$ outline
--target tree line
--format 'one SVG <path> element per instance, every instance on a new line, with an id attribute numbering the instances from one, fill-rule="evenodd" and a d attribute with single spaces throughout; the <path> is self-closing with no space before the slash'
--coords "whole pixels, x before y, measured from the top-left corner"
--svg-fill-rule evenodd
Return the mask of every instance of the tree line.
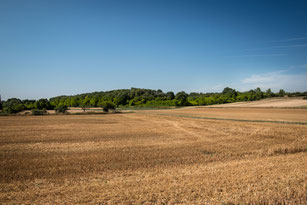
<path id="1" fill-rule="evenodd" d="M 186 106 L 208 105 L 247 101 L 253 101 L 273 97 L 283 97 L 287 94 L 289 97 L 296 96 L 307 96 L 307 92 L 286 93 L 283 89 L 276 93 L 272 92 L 270 89 L 263 91 L 259 88 L 244 92 L 240 92 L 226 86 L 221 93 L 199 93 L 195 92 L 187 93 L 183 91 L 177 93 L 171 92 L 164 92 L 160 89 L 156 90 L 136 88 L 114 90 L 103 92 L 95 92 L 69 96 L 59 96 L 48 99 L 30 100 L 21 100 L 16 98 L 12 98 L 2 102 L 0 100 L 0 108 L 2 112 L 11 113 L 16 113 L 25 110 L 50 110 L 54 109 L 63 113 L 69 107 L 81 107 L 84 109 L 92 107 L 102 107 L 106 112 L 110 109 L 115 109 L 115 107 L 153 107 Z"/>

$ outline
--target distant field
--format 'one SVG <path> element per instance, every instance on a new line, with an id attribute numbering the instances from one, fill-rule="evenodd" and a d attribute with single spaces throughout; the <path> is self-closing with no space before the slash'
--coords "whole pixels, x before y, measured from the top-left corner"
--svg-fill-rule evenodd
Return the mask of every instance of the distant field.
<path id="1" fill-rule="evenodd" d="M 265 99 L 257 101 L 241 102 L 232 103 L 216 105 L 212 105 L 209 107 L 271 107 L 284 108 L 288 108 L 303 107 L 307 108 L 307 100 L 303 100 L 302 97 L 293 97 L 285 98 L 287 97 L 283 98 L 275 98 Z"/>
<path id="2" fill-rule="evenodd" d="M 248 203 L 255 204 L 307 204 L 307 124 L 291 124 L 291 122 L 307 122 L 305 109 L 235 108 L 214 108 L 194 107 L 185 109 L 135 111 L 131 113 L 100 115 L 60 115 L 38 116 L 9 116 L 0 118 L 0 203 L 5 204 L 85 203 L 96 204 L 230 204 Z M 244 120 L 248 121 L 234 121 L 234 119 Z"/>
<path id="3" fill-rule="evenodd" d="M 229 120 L 240 120 L 244 121 L 244 120 L 253 122 L 254 121 L 284 122 L 287 123 L 307 123 L 307 109 L 283 109 L 277 108 L 273 109 L 263 108 L 233 108 L 231 107 L 227 108 L 223 108 L 215 107 L 217 108 L 201 107 L 195 107 L 191 108 L 185 109 L 167 110 L 147 111 L 148 112 L 142 111 L 149 114 L 152 113 L 163 115 L 182 117 L 191 118 L 195 118 Z"/>

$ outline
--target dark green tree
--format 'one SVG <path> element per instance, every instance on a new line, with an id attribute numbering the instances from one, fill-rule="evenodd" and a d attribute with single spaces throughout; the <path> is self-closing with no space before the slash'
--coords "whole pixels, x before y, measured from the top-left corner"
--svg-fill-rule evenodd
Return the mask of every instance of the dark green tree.
<path id="1" fill-rule="evenodd" d="M 280 97 L 284 97 L 286 93 L 283 89 L 280 89 L 279 93 L 278 93 Z"/>
<path id="2" fill-rule="evenodd" d="M 67 106 L 63 105 L 59 105 L 57 106 L 53 109 L 57 112 L 55 113 L 60 113 L 65 114 L 67 112 L 68 108 Z"/>
<path id="3" fill-rule="evenodd" d="M 128 100 L 129 100 L 129 96 L 127 92 L 121 92 L 123 93 L 119 93 L 114 99 L 113 102 L 114 102 L 116 106 L 122 105 L 126 105 Z"/>
<path id="4" fill-rule="evenodd" d="M 266 97 L 272 97 L 272 93 L 273 94 L 270 88 L 268 90 L 267 88 L 265 95 L 266 93 Z"/>
<path id="5" fill-rule="evenodd" d="M 255 96 L 256 100 L 259 100 L 263 98 L 263 93 L 259 87 L 257 88 L 256 88 L 255 92 Z"/>
<path id="6" fill-rule="evenodd" d="M 47 99 L 40 99 L 34 103 L 34 105 L 35 109 L 39 109 L 40 110 L 46 108 L 44 109 L 50 110 L 48 109 L 53 109 L 53 107 Z"/>
<path id="7" fill-rule="evenodd" d="M 16 98 L 11 98 L 4 102 L 2 106 L 3 106 L 3 111 L 10 114 L 17 113 L 21 111 L 25 110 L 25 109 L 24 105 L 23 105 L 21 100 Z"/>
<path id="8" fill-rule="evenodd" d="M 175 98 L 178 102 L 179 107 L 180 106 L 184 106 L 188 105 L 188 101 L 187 100 L 188 94 L 183 91 L 179 92 L 178 92 L 175 97 Z"/>
<path id="9" fill-rule="evenodd" d="M 90 106 L 90 97 L 88 95 L 83 99 L 82 103 L 83 104 L 81 105 Z"/>
<path id="10" fill-rule="evenodd" d="M 168 92 L 167 91 L 166 96 L 167 100 L 171 100 L 175 99 L 175 95 L 174 92 L 170 92 L 172 91 Z"/>
<path id="11" fill-rule="evenodd" d="M 223 94 L 230 97 L 235 97 L 237 94 L 236 90 L 228 87 L 227 87 L 223 89 L 222 94 Z"/>
<path id="12" fill-rule="evenodd" d="M 110 101 L 106 101 L 106 103 L 105 101 L 102 107 L 104 112 L 109 112 L 109 110 L 115 110 L 116 108 L 115 104 L 114 103 Z"/>
<path id="13" fill-rule="evenodd" d="M 71 101 L 71 105 L 72 107 L 76 107 L 79 106 L 79 98 L 77 97 L 72 97 Z"/>

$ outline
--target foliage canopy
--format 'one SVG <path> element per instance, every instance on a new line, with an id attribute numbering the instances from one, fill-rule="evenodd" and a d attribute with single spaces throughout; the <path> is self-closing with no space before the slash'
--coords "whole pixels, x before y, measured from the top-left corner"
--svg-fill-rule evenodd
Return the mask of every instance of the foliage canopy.
<path id="1" fill-rule="evenodd" d="M 127 107 L 131 106 L 138 107 L 159 107 L 201 105 L 207 105 L 246 101 L 252 101 L 272 97 L 284 97 L 285 95 L 292 96 L 307 96 L 307 92 L 288 93 L 281 89 L 278 93 L 273 93 L 270 89 L 263 91 L 259 88 L 245 92 L 240 92 L 226 86 L 221 93 L 199 93 L 195 92 L 187 93 L 183 91 L 176 93 L 170 91 L 165 93 L 161 90 L 156 90 L 136 88 L 115 90 L 103 92 L 95 92 L 69 96 L 59 96 L 48 99 L 30 100 L 22 100 L 15 98 L 8 99 L 7 101 L 0 102 L 0 106 L 2 105 L 3 112 L 11 114 L 12 113 L 17 113 L 23 110 L 33 110 L 31 109 L 42 110 L 44 109 L 49 110 L 54 109 L 59 113 L 65 113 L 68 107 L 80 107 L 85 111 L 86 108 L 95 107 L 102 107 L 105 112 L 116 109 L 116 107 Z"/>

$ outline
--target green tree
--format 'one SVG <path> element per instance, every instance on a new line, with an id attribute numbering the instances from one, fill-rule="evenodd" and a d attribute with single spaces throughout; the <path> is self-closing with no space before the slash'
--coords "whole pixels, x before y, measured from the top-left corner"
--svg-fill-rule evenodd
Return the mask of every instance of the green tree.
<path id="1" fill-rule="evenodd" d="M 263 98 L 263 94 L 260 88 L 258 88 L 260 87 L 256 88 L 255 92 L 256 98 L 256 100 L 259 100 Z"/>
<path id="2" fill-rule="evenodd" d="M 71 100 L 71 105 L 72 107 L 76 107 L 79 106 L 79 101 L 78 97 L 73 97 Z"/>
<path id="3" fill-rule="evenodd" d="M 92 107 L 96 107 L 99 100 L 100 99 L 95 98 L 97 97 L 92 97 L 90 100 L 90 106 Z"/>
<path id="4" fill-rule="evenodd" d="M 284 97 L 286 93 L 283 89 L 280 89 L 279 94 L 280 97 Z"/>
<path id="5" fill-rule="evenodd" d="M 11 98 L 4 102 L 2 106 L 3 106 L 3 111 L 10 114 L 17 113 L 21 111 L 25 110 L 25 109 L 24 105 L 23 105 L 21 100 L 16 98 Z"/>
<path id="6" fill-rule="evenodd" d="M 116 106 L 118 107 L 120 105 L 126 105 L 129 98 L 129 96 L 127 92 L 122 92 L 118 93 L 116 97 L 114 97 L 113 101 Z"/>
<path id="7" fill-rule="evenodd" d="M 67 106 L 63 105 L 59 105 L 57 106 L 53 109 L 57 112 L 55 113 L 61 113 L 65 114 L 67 112 L 68 108 Z"/>
<path id="8" fill-rule="evenodd" d="M 90 104 L 90 97 L 88 95 L 83 99 L 82 104 L 82 105 L 89 106 Z"/>
<path id="9" fill-rule="evenodd" d="M 22 104 L 24 105 L 26 110 L 30 110 L 35 109 L 35 102 L 37 101 L 33 100 L 29 100 L 25 99 L 27 100 L 22 100 Z"/>
<path id="10" fill-rule="evenodd" d="M 229 96 L 229 97 L 236 96 L 237 92 L 235 91 L 237 90 L 227 87 L 223 89 L 222 94 Z"/>
<path id="11" fill-rule="evenodd" d="M 110 101 L 106 101 L 106 103 L 105 101 L 102 107 L 104 112 L 109 112 L 109 110 L 115 110 L 116 108 L 115 104 L 114 103 Z"/>
<path id="12" fill-rule="evenodd" d="M 64 105 L 68 107 L 72 106 L 71 105 L 71 99 L 70 98 L 66 98 L 64 102 Z"/>
<path id="13" fill-rule="evenodd" d="M 272 97 L 272 92 L 270 88 L 266 90 L 266 96 L 268 97 Z"/>
<path id="14" fill-rule="evenodd" d="M 168 92 L 167 91 L 166 96 L 167 100 L 171 100 L 175 99 L 175 95 L 174 92 L 170 92 L 172 91 Z"/>
<path id="15" fill-rule="evenodd" d="M 38 110 L 44 109 L 44 108 L 48 110 L 49 109 L 53 109 L 53 108 L 50 103 L 47 99 L 40 99 L 34 103 L 35 110 L 36 109 L 40 109 Z"/>
<path id="16" fill-rule="evenodd" d="M 183 91 L 179 92 L 178 92 L 175 97 L 175 98 L 178 102 L 179 107 L 180 106 L 183 106 L 188 105 L 188 101 L 187 100 L 188 94 Z"/>

